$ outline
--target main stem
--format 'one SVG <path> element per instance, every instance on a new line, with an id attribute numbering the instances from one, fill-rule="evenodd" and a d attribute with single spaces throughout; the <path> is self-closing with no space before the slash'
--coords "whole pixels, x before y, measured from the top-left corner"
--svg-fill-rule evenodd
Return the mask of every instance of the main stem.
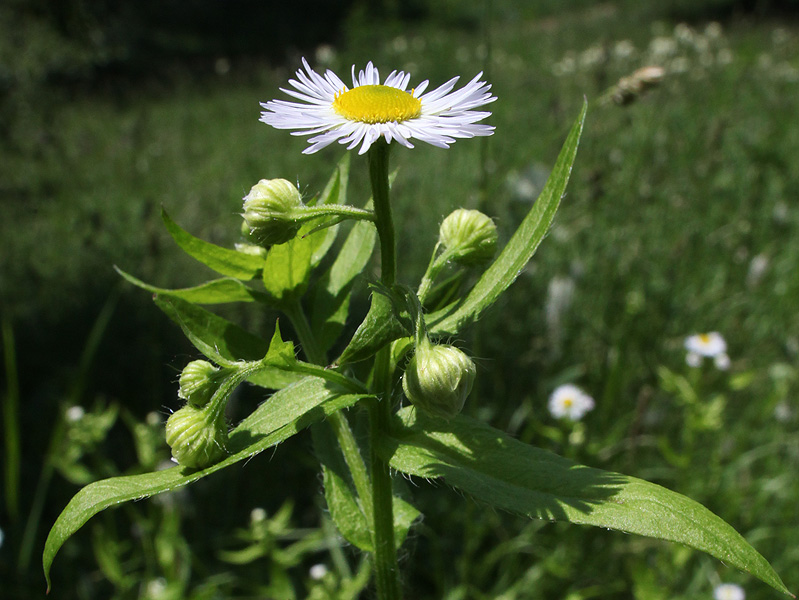
<path id="1" fill-rule="evenodd" d="M 369 404 L 370 446 L 370 461 L 373 509 L 374 560 L 377 595 L 379 600 L 399 600 L 401 596 L 399 580 L 399 571 L 394 537 L 393 518 L 393 497 L 392 482 L 388 463 L 379 455 L 378 446 L 390 424 L 392 401 L 391 360 L 390 343 L 378 351 L 375 359 L 373 385 L 379 400 Z M 394 284 L 396 279 L 396 246 L 389 194 L 388 167 L 389 144 L 380 138 L 371 147 L 368 153 L 368 159 L 376 226 L 380 242 L 381 256 L 381 282 L 388 286 Z"/>

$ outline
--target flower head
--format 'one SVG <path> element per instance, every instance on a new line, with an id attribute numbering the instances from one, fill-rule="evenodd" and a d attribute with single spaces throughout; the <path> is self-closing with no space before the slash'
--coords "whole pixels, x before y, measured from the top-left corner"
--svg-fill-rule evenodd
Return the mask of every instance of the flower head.
<path id="1" fill-rule="evenodd" d="M 301 226 L 301 222 L 297 219 L 298 211 L 304 206 L 299 191 L 295 185 L 284 179 L 274 179 L 270 180 L 262 179 L 256 184 L 244 198 L 243 217 L 251 236 L 260 244 L 269 245 L 286 243 L 295 237 Z"/>
<path id="2" fill-rule="evenodd" d="M 187 403 L 185 406 L 172 414 L 167 421 L 165 429 L 166 433 L 166 441 L 172 451 L 172 455 L 176 462 L 183 466 L 195 468 L 204 468 L 217 462 L 225 456 L 228 434 L 223 414 L 217 419 L 213 421 L 213 414 Z"/>
<path id="3" fill-rule="evenodd" d="M 425 80 L 409 91 L 410 74 L 395 70 L 382 82 L 377 68 L 370 62 L 358 74 L 352 66 L 352 88 L 348 87 L 333 71 L 327 70 L 323 76 L 315 72 L 303 58 L 303 66 L 289 82 L 293 89 L 280 88 L 283 92 L 301 101 L 272 100 L 261 104 L 263 110 L 260 120 L 276 128 L 295 130 L 294 135 L 314 135 L 309 139 L 310 145 L 302 152 L 311 154 L 337 141 L 351 149 L 360 145 L 359 154 L 363 154 L 382 136 L 388 143 L 395 141 L 409 148 L 414 147 L 410 140 L 415 139 L 446 149 L 456 139 L 492 135 L 494 127 L 477 123 L 492 113 L 473 109 L 497 100 L 489 92 L 491 86 L 480 80 L 481 72 L 461 89 L 452 91 L 460 77 L 455 77 L 436 89 L 425 93 L 429 82 Z"/>
<path id="4" fill-rule="evenodd" d="M 721 584 L 715 587 L 713 595 L 715 600 L 745 600 L 745 593 L 742 587 L 736 584 L 726 583 L 725 584 Z"/>
<path id="5" fill-rule="evenodd" d="M 594 408 L 595 404 L 594 399 L 581 390 L 580 388 L 572 384 L 566 384 L 557 387 L 550 397 L 548 405 L 550 413 L 556 418 L 565 418 L 574 421 L 580 420 L 585 414 Z"/>
<path id="6" fill-rule="evenodd" d="M 454 346 L 443 344 L 433 344 L 425 338 L 416 348 L 415 353 L 408 365 L 402 379 L 403 389 L 407 398 L 415 405 L 430 415 L 450 419 L 461 411 L 473 385 L 476 374 L 476 368 L 472 360 L 463 352 Z"/>
<path id="7" fill-rule="evenodd" d="M 726 342 L 720 333 L 716 332 L 705 333 L 692 335 L 685 339 L 684 346 L 687 351 L 686 360 L 687 364 L 692 367 L 700 367 L 703 357 L 712 358 L 717 368 L 724 370 L 728 369 L 730 365 L 730 361 L 729 357 L 726 353 L 727 347 Z"/>
<path id="8" fill-rule="evenodd" d="M 477 210 L 461 209 L 456 210 L 444 219 L 439 229 L 439 239 L 446 249 L 451 253 L 452 259 L 456 262 L 468 265 L 483 262 L 492 258 L 495 254 L 498 236 L 496 226 L 489 217 Z"/>

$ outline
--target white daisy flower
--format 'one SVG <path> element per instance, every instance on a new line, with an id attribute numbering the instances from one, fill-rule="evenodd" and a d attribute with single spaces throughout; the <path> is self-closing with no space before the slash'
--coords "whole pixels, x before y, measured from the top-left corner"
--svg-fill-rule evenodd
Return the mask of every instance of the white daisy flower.
<path id="1" fill-rule="evenodd" d="M 294 130 L 293 135 L 311 135 L 310 144 L 302 153 L 311 154 L 337 141 L 351 150 L 360 145 L 358 154 L 363 154 L 382 136 L 388 143 L 394 141 L 412 149 L 411 140 L 416 139 L 437 147 L 446 148 L 457 139 L 491 135 L 495 127 L 478 123 L 492 113 L 473 109 L 497 100 L 489 92 L 491 86 L 480 80 L 481 72 L 462 88 L 454 90 L 459 77 L 455 77 L 436 89 L 425 93 L 429 82 L 425 80 L 409 91 L 410 74 L 395 70 L 381 83 L 378 69 L 370 62 L 358 74 L 352 66 L 352 88 L 348 87 L 336 74 L 328 69 L 323 76 L 315 72 L 303 58 L 303 66 L 289 82 L 293 89 L 280 89 L 285 93 L 301 101 L 272 100 L 261 104 L 263 110 L 260 120 L 276 128 Z"/>
<path id="2" fill-rule="evenodd" d="M 687 364 L 692 367 L 700 367 L 703 357 L 712 358 L 717 368 L 721 370 L 727 370 L 730 366 L 730 361 L 729 357 L 726 353 L 727 347 L 726 342 L 721 334 L 716 332 L 691 335 L 684 340 L 684 346 L 687 352 L 686 359 Z"/>
<path id="3" fill-rule="evenodd" d="M 556 418 L 567 418 L 573 421 L 579 420 L 588 412 L 594 408 L 595 404 L 593 398 L 589 396 L 578 387 L 571 384 L 566 384 L 557 387 L 550 397 L 548 405 L 550 413 Z"/>
<path id="4" fill-rule="evenodd" d="M 715 587 L 713 592 L 714 600 L 745 600 L 745 593 L 742 587 L 736 584 L 726 583 L 725 584 L 721 584 Z"/>
<path id="5" fill-rule="evenodd" d="M 328 569 L 326 565 L 320 563 L 312 566 L 309 570 L 309 574 L 312 579 L 317 581 L 322 579 L 328 574 Z"/>

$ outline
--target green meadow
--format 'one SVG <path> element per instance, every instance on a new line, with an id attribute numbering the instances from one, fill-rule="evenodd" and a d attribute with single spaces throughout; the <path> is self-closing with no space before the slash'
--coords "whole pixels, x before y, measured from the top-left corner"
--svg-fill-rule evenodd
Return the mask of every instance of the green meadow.
<path id="1" fill-rule="evenodd" d="M 143 291 L 124 282 L 113 266 L 159 287 L 188 287 L 210 278 L 208 270 L 181 253 L 162 224 L 162 209 L 191 234 L 227 248 L 240 241 L 242 198 L 260 178 L 295 180 L 307 199 L 320 192 L 345 149 L 337 145 L 303 156 L 307 141 L 259 122 L 260 103 L 278 97 L 304 56 L 318 72 L 330 67 L 344 79 L 371 59 L 384 76 L 395 68 L 436 86 L 459 74 L 463 84 L 482 71 L 498 100 L 490 106 L 494 136 L 458 141 L 448 151 L 424 145 L 392 150 L 400 280 L 416 287 L 431 255 L 442 219 L 457 207 L 477 208 L 494 218 L 503 245 L 535 200 L 585 99 L 589 110 L 571 179 L 550 232 L 510 290 L 464 338 L 477 365 L 477 381 L 463 411 L 530 443 L 588 465 L 647 479 L 697 500 L 734 526 L 773 566 L 792 592 L 799 590 L 799 151 L 799 7 L 794 3 L 579 1 L 418 2 L 345 4 L 334 32 L 292 37 L 306 17 L 262 25 L 255 38 L 281 26 L 280 47 L 267 53 L 197 37 L 174 40 L 180 50 L 141 64 L 117 48 L 75 37 L 73 27 L 48 28 L 41 12 L 18 1 L 0 10 L 0 110 L 0 241 L 0 307 L 3 329 L 2 496 L 0 506 L 0 596 L 14 600 L 44 596 L 41 554 L 47 531 L 79 487 L 104 477 L 155 470 L 169 460 L 162 423 L 178 405 L 176 377 L 197 352 Z M 309 434 L 303 435 L 188 488 L 100 513 L 66 544 L 54 563 L 52 599 L 369 598 L 365 557 L 338 537 L 326 511 Z M 435 481 L 412 480 L 414 495 L 424 513 L 399 552 L 408 598 L 460 600 L 583 599 L 691 600 L 711 597 L 719 583 L 740 584 L 749 600 L 780 597 L 765 584 L 688 548 L 615 532 L 520 518 L 487 508 Z M 687 365 L 684 341 L 690 335 L 717 331 L 726 339 L 729 368 Z M 550 393 L 565 382 L 577 385 L 595 400 L 595 408 L 578 421 L 558 420 L 547 409 Z M 620 81 L 647 65 L 663 68 L 662 80 L 623 104 L 613 101 Z M 267 332 L 275 316 L 236 305 L 212 308 L 253 332 Z M 364 157 L 353 156 L 348 202 L 362 206 L 370 195 Z M 236 396 L 228 417 L 238 421 L 266 397 L 249 387 Z M 102 16 L 82 7 L 83 35 L 102 30 Z M 353 312 L 365 315 L 367 292 L 363 283 Z"/>

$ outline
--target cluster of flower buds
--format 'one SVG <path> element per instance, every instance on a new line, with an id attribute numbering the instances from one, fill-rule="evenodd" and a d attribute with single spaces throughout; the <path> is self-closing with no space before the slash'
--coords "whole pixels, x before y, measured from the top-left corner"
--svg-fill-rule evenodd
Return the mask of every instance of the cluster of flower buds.
<path id="1" fill-rule="evenodd" d="M 304 207 L 299 190 L 295 185 L 284 179 L 274 179 L 270 180 L 262 179 L 256 184 L 244 198 L 243 217 L 252 239 L 262 246 L 268 246 L 287 242 L 294 238 L 299 230 L 302 223 L 299 217 Z"/>
<path id="2" fill-rule="evenodd" d="M 477 370 L 472 360 L 463 352 L 454 346 L 432 343 L 424 336 L 415 349 L 414 355 L 407 366 L 402 381 L 403 389 L 407 398 L 417 407 L 431 415 L 448 419 L 453 417 L 461 411 L 473 385 Z"/>
<path id="3" fill-rule="evenodd" d="M 491 218 L 477 210 L 457 209 L 444 219 L 439 229 L 439 240 L 448 258 L 462 265 L 474 265 L 491 259 L 495 255 L 498 237 L 496 226 Z"/>
<path id="4" fill-rule="evenodd" d="M 228 436 L 228 431 L 224 416 L 224 398 L 211 402 L 218 388 L 222 375 L 226 373 L 205 360 L 196 360 L 189 363 L 184 369 L 179 379 L 179 398 L 186 400 L 186 404 L 169 417 L 166 424 L 166 440 L 171 449 L 173 457 L 180 465 L 195 468 L 204 468 L 217 462 L 225 456 Z"/>

